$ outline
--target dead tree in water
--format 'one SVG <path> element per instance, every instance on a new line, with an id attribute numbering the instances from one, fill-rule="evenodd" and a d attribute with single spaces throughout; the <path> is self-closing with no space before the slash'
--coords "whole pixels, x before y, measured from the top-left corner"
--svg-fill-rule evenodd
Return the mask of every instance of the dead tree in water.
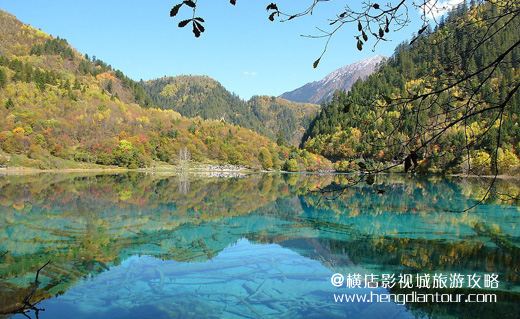
<path id="1" fill-rule="evenodd" d="M 38 281 L 39 277 L 40 271 L 50 263 L 50 260 L 38 269 L 36 273 L 35 279 L 29 288 L 29 291 L 23 300 L 12 305 L 4 309 L 0 309 L 0 315 L 19 314 L 23 314 L 25 317 L 30 318 L 27 314 L 30 310 L 33 310 L 37 319 L 39 318 L 39 312 L 46 309 L 36 307 L 36 304 L 40 302 L 41 300 L 34 302 L 32 300 L 33 296 L 42 282 Z"/>

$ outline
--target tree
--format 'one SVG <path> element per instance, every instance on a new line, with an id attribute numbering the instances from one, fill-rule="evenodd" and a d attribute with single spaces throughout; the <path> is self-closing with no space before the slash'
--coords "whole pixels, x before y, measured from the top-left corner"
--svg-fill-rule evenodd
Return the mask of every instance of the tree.
<path id="1" fill-rule="evenodd" d="M 264 147 L 261 147 L 259 153 L 259 159 L 263 169 L 268 170 L 272 169 L 274 164 L 273 163 L 272 159 L 272 155 L 268 149 Z"/>
<path id="2" fill-rule="evenodd" d="M 6 109 L 10 109 L 14 107 L 14 103 L 12 99 L 10 97 L 5 103 L 5 107 Z"/>
<path id="3" fill-rule="evenodd" d="M 276 143 L 280 146 L 285 146 L 287 143 L 285 136 L 281 129 L 280 129 L 277 134 L 276 139 Z"/>
<path id="4" fill-rule="evenodd" d="M 107 84 L 106 86 L 106 90 L 110 93 L 112 93 L 113 87 L 113 81 L 110 79 Z"/>
<path id="5" fill-rule="evenodd" d="M 191 155 L 189 150 L 186 146 L 179 151 L 179 167 L 182 172 L 189 170 L 190 163 L 191 159 Z"/>
<path id="6" fill-rule="evenodd" d="M 6 86 L 7 82 L 7 76 L 4 70 L 2 69 L 0 69 L 0 89 L 4 88 Z"/>
<path id="7" fill-rule="evenodd" d="M 296 159 L 288 159 L 285 163 L 283 168 L 285 171 L 292 172 L 297 172 L 300 170 L 299 165 Z"/>

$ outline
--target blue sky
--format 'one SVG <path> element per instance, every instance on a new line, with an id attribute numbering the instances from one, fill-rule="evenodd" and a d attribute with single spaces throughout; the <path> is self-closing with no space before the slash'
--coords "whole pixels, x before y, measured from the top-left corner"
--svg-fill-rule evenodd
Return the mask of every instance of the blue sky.
<path id="1" fill-rule="evenodd" d="M 0 8 L 13 14 L 23 22 L 52 35 L 64 38 L 79 51 L 101 59 L 135 80 L 146 80 L 167 76 L 186 74 L 196 74 L 207 75 L 222 83 L 227 89 L 245 99 L 255 95 L 279 95 L 310 82 L 319 80 L 332 71 L 343 66 L 377 54 L 390 56 L 398 43 L 411 38 L 412 33 L 420 28 L 420 20 L 416 19 L 410 27 L 390 36 L 393 41 L 379 44 L 374 53 L 371 45 L 367 45 L 362 52 L 357 51 L 354 36 L 357 30 L 356 24 L 346 26 L 332 38 L 328 50 L 317 69 L 312 68 L 312 64 L 320 55 L 325 44 L 325 39 L 309 39 L 299 35 L 318 35 L 316 27 L 327 28 L 329 19 L 342 10 L 346 2 L 356 5 L 358 1 L 332 1 L 320 3 L 313 15 L 283 23 L 269 21 L 265 8 L 272 0 L 237 0 L 237 6 L 230 5 L 228 0 L 198 0 L 198 15 L 205 19 L 206 32 L 198 39 L 194 38 L 189 26 L 181 30 L 176 26 L 181 19 L 191 17 L 191 12 L 184 6 L 179 13 L 179 18 L 171 19 L 168 13 L 177 0 L 90 0 L 86 1 L 38 0 L 0 0 Z M 276 2 L 282 11 L 295 12 L 304 8 L 311 0 L 281 0 Z M 412 18 L 417 17 L 413 12 Z"/>

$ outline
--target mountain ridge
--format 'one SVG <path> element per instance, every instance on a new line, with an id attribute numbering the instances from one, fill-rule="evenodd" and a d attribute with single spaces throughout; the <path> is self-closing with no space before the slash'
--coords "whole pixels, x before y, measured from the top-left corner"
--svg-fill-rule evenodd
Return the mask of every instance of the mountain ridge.
<path id="1" fill-rule="evenodd" d="M 283 93 L 279 97 L 290 100 L 295 102 L 320 104 L 322 102 L 330 98 L 335 90 L 344 90 L 349 91 L 354 83 L 360 78 L 363 80 L 376 71 L 378 65 L 389 58 L 379 55 L 373 57 L 364 59 L 359 61 L 342 67 L 333 71 L 320 80 L 308 83 L 292 91 Z"/>
<path id="2" fill-rule="evenodd" d="M 299 103 L 277 97 L 253 96 L 249 101 L 245 101 L 230 92 L 219 82 L 211 77 L 199 75 L 180 75 L 178 76 L 168 76 L 141 82 L 147 94 L 151 96 L 155 104 L 163 110 L 173 110 L 188 118 L 200 117 L 207 120 L 218 120 L 223 121 L 251 129 L 273 140 L 274 140 L 280 131 L 292 145 L 298 145 L 309 122 L 319 111 L 319 105 L 307 103 Z"/>

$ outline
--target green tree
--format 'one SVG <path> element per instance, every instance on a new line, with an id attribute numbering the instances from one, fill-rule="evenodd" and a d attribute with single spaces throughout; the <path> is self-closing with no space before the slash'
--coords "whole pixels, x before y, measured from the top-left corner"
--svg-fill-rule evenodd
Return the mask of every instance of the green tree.
<path id="1" fill-rule="evenodd" d="M 300 170 L 299 165 L 296 159 L 288 159 L 285 163 L 283 168 L 285 171 L 292 172 L 297 172 Z"/>
<path id="2" fill-rule="evenodd" d="M 279 130 L 276 137 L 276 142 L 279 146 L 283 146 L 287 145 L 287 142 L 284 133 L 283 134 L 282 130 Z"/>
<path id="3" fill-rule="evenodd" d="M 14 107 L 14 103 L 12 99 L 10 97 L 5 103 L 5 107 L 6 109 L 10 109 Z"/>
<path id="4" fill-rule="evenodd" d="M 259 159 L 263 169 L 268 170 L 272 169 L 273 167 L 272 155 L 270 151 L 267 148 L 263 147 L 261 147 L 259 153 Z"/>
<path id="5" fill-rule="evenodd" d="M 113 87 L 113 81 L 110 79 L 107 84 L 106 86 L 106 90 L 110 93 L 112 93 Z"/>
<path id="6" fill-rule="evenodd" d="M 0 89 L 5 87 L 7 84 L 8 79 L 7 76 L 6 72 L 2 69 L 0 69 Z"/>
<path id="7" fill-rule="evenodd" d="M 80 90 L 81 88 L 81 86 L 79 81 L 76 77 L 74 82 L 73 89 L 76 90 Z"/>

